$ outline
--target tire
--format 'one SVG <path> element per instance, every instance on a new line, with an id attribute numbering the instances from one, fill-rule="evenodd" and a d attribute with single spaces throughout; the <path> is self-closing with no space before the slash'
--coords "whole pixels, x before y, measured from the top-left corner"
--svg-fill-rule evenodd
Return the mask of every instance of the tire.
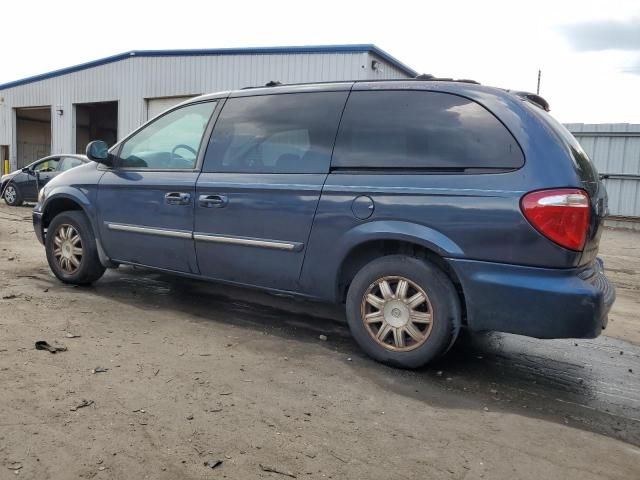
<path id="1" fill-rule="evenodd" d="M 15 207 L 21 206 L 24 202 L 23 197 L 21 193 L 19 188 L 11 181 L 4 189 L 3 193 L 3 197 L 7 205 Z"/>
<path id="2" fill-rule="evenodd" d="M 80 285 L 90 284 L 98 280 L 104 273 L 106 269 L 100 262 L 93 230 L 86 216 L 81 211 L 66 211 L 57 215 L 51 222 L 48 227 L 45 243 L 45 248 L 48 262 L 52 271 L 58 279 L 65 283 Z"/>
<path id="3" fill-rule="evenodd" d="M 402 255 L 391 255 L 379 258 L 364 266 L 355 276 L 348 290 L 346 305 L 347 319 L 352 336 L 364 351 L 377 361 L 400 368 L 418 368 L 443 355 L 453 344 L 459 332 L 461 323 L 461 312 L 458 294 L 454 286 L 445 273 L 430 261 Z M 370 293 L 377 299 L 364 300 Z M 400 288 L 401 280 L 406 282 L 406 289 Z M 382 287 L 383 280 L 387 283 L 387 288 Z M 380 335 L 382 339 L 374 339 Z"/>

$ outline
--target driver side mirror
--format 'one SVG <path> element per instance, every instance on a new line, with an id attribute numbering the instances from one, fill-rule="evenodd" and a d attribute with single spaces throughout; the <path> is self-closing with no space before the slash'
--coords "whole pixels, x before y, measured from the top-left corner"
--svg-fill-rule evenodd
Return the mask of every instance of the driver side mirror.
<path id="1" fill-rule="evenodd" d="M 31 168 L 27 167 L 24 167 L 20 170 L 24 173 L 29 174 L 33 174 L 33 170 Z"/>
<path id="2" fill-rule="evenodd" d="M 108 146 L 104 141 L 98 140 L 89 143 L 86 148 L 86 155 L 89 159 L 98 163 L 105 164 L 110 164 L 110 155 L 108 151 Z"/>

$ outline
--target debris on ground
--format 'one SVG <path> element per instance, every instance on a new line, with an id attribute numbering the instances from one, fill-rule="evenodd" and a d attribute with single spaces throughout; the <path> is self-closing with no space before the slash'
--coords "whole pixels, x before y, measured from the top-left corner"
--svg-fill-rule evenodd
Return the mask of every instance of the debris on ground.
<path id="1" fill-rule="evenodd" d="M 334 452 L 330 450 L 329 451 L 330 455 L 337 459 L 343 463 L 348 463 L 348 460 L 340 456 Z"/>
<path id="2" fill-rule="evenodd" d="M 14 294 L 3 295 L 2 298 L 4 300 L 9 300 L 14 299 L 18 297 L 18 295 Z"/>
<path id="3" fill-rule="evenodd" d="M 75 334 L 71 333 L 66 333 L 66 338 L 80 338 L 80 335 Z"/>
<path id="4" fill-rule="evenodd" d="M 266 472 L 269 472 L 278 474 L 292 478 L 297 478 L 296 475 L 291 472 L 283 470 L 278 469 L 278 468 L 260 463 L 259 465 L 262 470 Z"/>
<path id="5" fill-rule="evenodd" d="M 12 470 L 16 473 L 18 473 L 18 469 L 19 470 L 23 468 L 23 465 L 19 462 L 12 462 L 6 467 L 11 470 Z"/>
<path id="6" fill-rule="evenodd" d="M 327 341 L 328 339 L 329 338 L 325 335 L 321 334 L 320 336 L 319 334 L 319 339 L 323 341 Z"/>
<path id="7" fill-rule="evenodd" d="M 38 350 L 46 350 L 53 354 L 57 353 L 58 352 L 62 352 L 67 351 L 67 348 L 63 346 L 52 346 L 45 341 L 36 341 L 35 344 L 35 349 Z"/>
<path id="8" fill-rule="evenodd" d="M 93 400 L 89 400 L 83 399 L 80 404 L 76 405 L 76 406 L 71 408 L 70 411 L 76 411 L 79 409 L 87 407 L 94 404 L 94 402 Z"/>
<path id="9" fill-rule="evenodd" d="M 106 368 L 100 367 L 99 366 L 92 369 L 92 373 L 94 374 L 99 373 L 105 373 L 110 369 Z"/>
<path id="10" fill-rule="evenodd" d="M 218 459 L 212 459 L 204 462 L 204 466 L 214 469 L 222 465 L 223 461 Z"/>
<path id="11" fill-rule="evenodd" d="M 185 418 L 190 421 L 194 419 L 194 417 L 191 413 L 191 415 L 189 415 Z"/>

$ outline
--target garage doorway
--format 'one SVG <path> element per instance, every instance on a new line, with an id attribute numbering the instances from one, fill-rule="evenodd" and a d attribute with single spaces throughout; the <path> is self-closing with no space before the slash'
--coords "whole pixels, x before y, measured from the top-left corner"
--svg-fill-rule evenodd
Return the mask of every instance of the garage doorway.
<path id="1" fill-rule="evenodd" d="M 117 136 L 118 102 L 102 102 L 75 104 L 75 153 L 84 154 L 88 143 L 94 140 L 101 140 L 107 143 L 109 147 L 115 144 L 117 140 Z"/>
<path id="2" fill-rule="evenodd" d="M 21 168 L 31 163 L 40 158 L 50 155 L 51 151 L 51 106 L 43 107 L 16 108 L 16 141 L 17 167 Z"/>
<path id="3" fill-rule="evenodd" d="M 8 174 L 10 169 L 9 164 L 9 146 L 7 145 L 0 145 L 0 161 L 1 165 L 0 172 L 2 172 L 2 174 Z"/>
<path id="4" fill-rule="evenodd" d="M 164 97 L 153 98 L 146 99 L 147 107 L 147 120 L 150 120 L 166 110 L 180 103 L 196 96 L 197 95 L 192 95 L 188 96 Z"/>

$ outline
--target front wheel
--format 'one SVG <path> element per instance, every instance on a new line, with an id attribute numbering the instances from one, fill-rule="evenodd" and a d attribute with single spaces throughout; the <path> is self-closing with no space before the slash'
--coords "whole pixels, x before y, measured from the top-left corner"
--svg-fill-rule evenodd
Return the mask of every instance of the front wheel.
<path id="1" fill-rule="evenodd" d="M 17 186 L 13 183 L 9 183 L 6 187 L 3 193 L 4 199 L 8 206 L 13 206 L 17 207 L 23 204 L 23 198 L 20 191 Z"/>
<path id="2" fill-rule="evenodd" d="M 105 272 L 105 268 L 100 262 L 93 230 L 86 216 L 81 211 L 66 211 L 56 216 L 48 226 L 45 244 L 47 259 L 51 269 L 58 279 L 65 283 L 80 285 L 91 284 L 100 278 Z"/>
<path id="3" fill-rule="evenodd" d="M 416 368 L 424 365 L 445 353 L 455 340 L 460 329 L 461 319 L 459 300 L 454 286 L 445 273 L 431 262 L 403 255 L 390 255 L 375 260 L 366 265 L 357 273 L 348 290 L 346 306 L 348 323 L 353 336 L 364 351 L 378 361 L 402 368 Z"/>

